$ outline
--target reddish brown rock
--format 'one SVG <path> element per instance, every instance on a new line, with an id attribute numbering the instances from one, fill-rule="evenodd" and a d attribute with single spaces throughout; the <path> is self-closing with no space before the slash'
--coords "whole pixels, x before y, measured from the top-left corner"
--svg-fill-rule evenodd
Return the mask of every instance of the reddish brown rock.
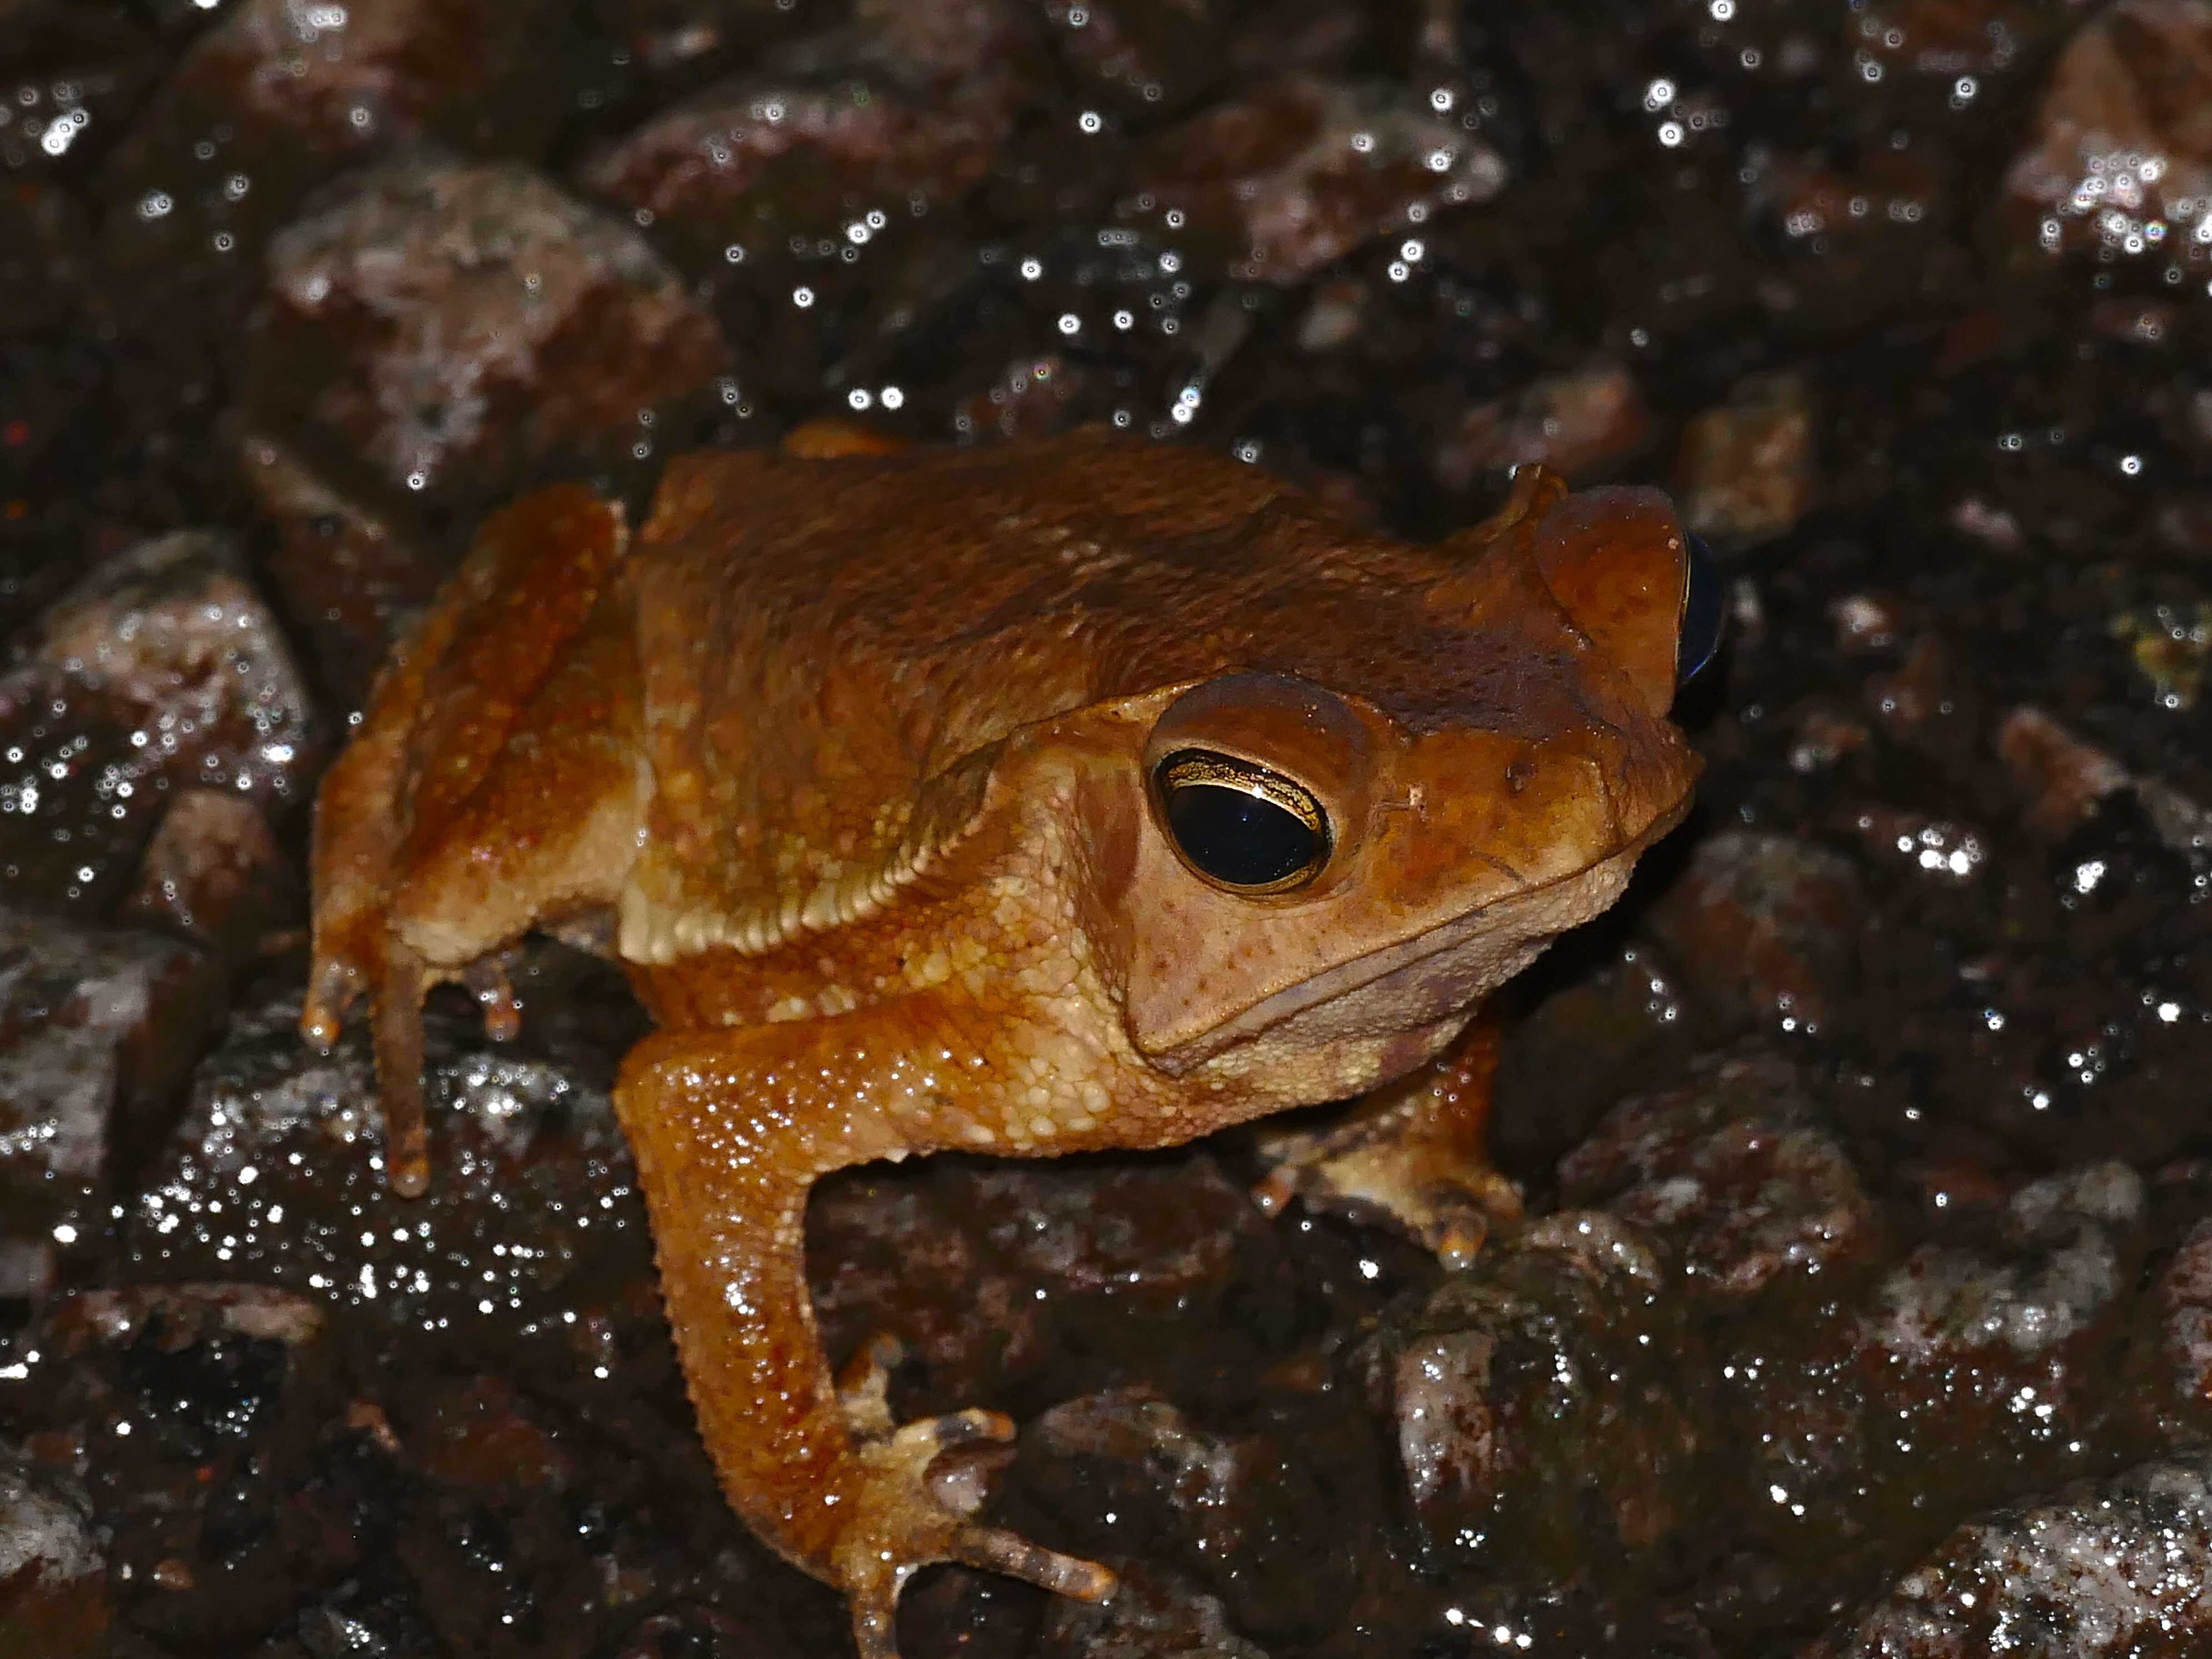
<path id="1" fill-rule="evenodd" d="M 1771 538 L 1793 526 L 1808 506 L 1814 489 L 1812 410 L 1805 386 L 1796 376 L 1786 374 L 1744 381 L 1735 388 L 1729 404 L 1694 417 L 1685 432 L 1677 468 L 1677 488 L 1686 523 L 1702 534 L 1748 540 Z"/>
<path id="2" fill-rule="evenodd" d="M 1724 1061 L 1683 1088 L 1623 1103 L 1559 1167 L 1561 1200 L 1578 1206 L 1598 1205 L 1668 1242 L 1692 1292 L 1719 1306 L 1741 1306 L 1773 1285 L 1825 1293 L 1839 1270 L 1874 1261 L 1881 1248 L 1881 1221 L 1853 1165 L 1811 1103 L 1795 1067 L 1777 1055 L 1754 1049 Z"/>
<path id="3" fill-rule="evenodd" d="M 456 560 L 449 548 L 430 538 L 392 502 L 373 503 L 367 492 L 341 489 L 321 475 L 297 449 L 263 431 L 248 431 L 236 445 L 240 473 L 257 504 L 276 528 L 278 541 L 267 566 L 273 586 L 301 638 L 313 647 L 308 656 L 321 690 L 347 709 L 361 708 L 392 646 L 429 599 Z"/>
<path id="4" fill-rule="evenodd" d="M 1647 924 L 1684 986 L 1729 1020 L 1792 1030 L 1825 1029 L 1856 982 L 1864 912 L 1856 872 L 1848 860 L 1798 838 L 1738 830 L 1713 836 L 1699 845 L 1684 873 L 1651 912 Z"/>
<path id="5" fill-rule="evenodd" d="M 960 401 L 953 414 L 953 430 L 960 440 L 1004 440 L 1048 436 L 1066 428 L 1085 380 L 1083 372 L 1058 353 L 1020 358 L 1010 365 L 994 385 Z"/>
<path id="6" fill-rule="evenodd" d="M 1313 1642 L 1335 1630 L 1350 1601 L 1366 1540 L 1380 1528 L 1370 1492 L 1358 1490 L 1334 1469 L 1316 1468 L 1310 1439 L 1296 1434 L 1220 1435 L 1206 1430 L 1170 1403 L 1141 1390 L 1115 1390 L 1063 1402 L 1041 1415 L 1024 1432 L 1017 1469 L 1024 1500 L 1052 1517 L 1061 1535 L 1088 1553 L 1112 1556 L 1139 1551 L 1155 1562 L 1168 1561 L 1220 1601 L 1233 1626 L 1263 1641 Z"/>
<path id="7" fill-rule="evenodd" d="M 1538 380 L 1514 397 L 1471 406 L 1438 449 L 1437 475 L 1449 489 L 1464 489 L 1478 474 L 1533 462 L 1549 465 L 1580 483 L 1620 464 L 1640 447 L 1648 432 L 1648 419 L 1632 374 L 1619 362 L 1601 357 L 1571 373 Z"/>
<path id="8" fill-rule="evenodd" d="M 2074 244 L 2166 261 L 2212 237 L 2212 8 L 2200 0 L 2118 0 L 2083 23 L 2060 53 L 2029 141 L 2005 176 L 2008 193 L 2040 215 L 2033 221 L 2034 240 L 2049 251 Z"/>
<path id="9" fill-rule="evenodd" d="M 755 273 L 731 267 L 781 265 L 787 238 L 826 239 L 821 257 L 848 256 L 919 210 L 957 204 L 997 163 L 1020 99 L 1020 70 L 1033 55 L 1036 21 L 1026 7 L 1006 0 L 967 0 L 929 7 L 861 0 L 850 26 L 778 52 L 763 69 L 705 89 L 586 160 L 580 177 L 588 191 L 644 216 L 659 237 L 708 268 L 745 279 Z"/>
<path id="10" fill-rule="evenodd" d="M 132 190 L 117 222 L 146 249 L 164 248 L 175 258 L 216 234 L 222 251 L 252 243 L 293 207 L 304 190 L 343 169 L 437 136 L 462 137 L 525 63 L 539 31 L 538 0 L 239 0 L 191 45 L 131 136 L 121 160 Z"/>
<path id="11" fill-rule="evenodd" d="M 1977 1245 L 1924 1245 L 1862 1296 L 1851 1295 L 1738 1333 L 1711 1381 L 1729 1410 L 1730 1443 L 1743 1453 L 1727 1465 L 1746 1525 L 1780 1553 L 1826 1561 L 1847 1544 L 1930 1533 L 1923 1494 L 1936 1484 L 1960 1506 L 1989 1502 L 2096 1468 L 2106 1455 L 2096 1432 L 2108 1396 L 2112 1353 L 2143 1249 L 2142 1184 L 2124 1164 L 2085 1165 L 2021 1188 L 2003 1207 L 2000 1233 Z"/>
<path id="12" fill-rule="evenodd" d="M 1984 76 L 2000 73 L 2014 64 L 2023 49 L 2046 34 L 2054 25 L 2046 10 L 2026 0 L 1881 0 L 1851 14 L 1845 38 L 1860 60 L 1926 76 Z"/>
<path id="13" fill-rule="evenodd" d="M 1223 67 L 1222 5 L 1218 0 L 1047 0 L 1043 9 L 1066 58 L 1089 86 L 1121 103 L 1139 110 L 1180 107 L 1209 85 Z"/>
<path id="14" fill-rule="evenodd" d="M 181 932 L 228 957 L 248 956 L 284 901 L 287 865 L 260 807 L 249 799 L 219 791 L 192 788 L 176 797 L 165 814 L 144 854 L 138 887 L 126 908 L 132 917 Z"/>
<path id="15" fill-rule="evenodd" d="M 2001 760 L 2027 804 L 2027 822 L 2043 834 L 2062 836 L 2096 811 L 2099 803 L 2129 785 L 2130 775 L 2115 757 L 2080 738 L 2039 708 L 2023 704 L 2010 711 L 1998 731 L 1996 744 Z"/>
<path id="16" fill-rule="evenodd" d="M 332 200 L 289 226 L 270 244 L 264 297 L 248 348 L 246 404 L 253 424 L 330 453 L 396 494 L 453 504 L 491 501 L 547 471 L 625 461 L 653 449 L 656 422 L 708 401 L 730 357 L 714 320 L 635 231 L 568 196 L 539 175 L 513 163 L 459 164 L 416 158 L 354 175 Z"/>
<path id="17" fill-rule="evenodd" d="M 2200 1222 L 2185 1236 L 2142 1304 L 2130 1352 L 2124 1396 L 2142 1431 L 2172 1445 L 2212 1440 L 2212 1221 Z"/>
<path id="18" fill-rule="evenodd" d="M 1266 1651 L 1229 1626 L 1220 1601 L 1175 1577 L 1133 1564 L 1121 1567 L 1116 1594 L 1102 1603 L 1088 1604 L 1056 1597 L 1033 1650 L 1035 1659 L 1268 1659 Z"/>
<path id="19" fill-rule="evenodd" d="M 1182 234 L 1216 251 L 1237 279 L 1292 285 L 1372 238 L 1419 227 L 1441 209 L 1487 200 L 1504 185 L 1505 165 L 1492 149 L 1455 123 L 1441 118 L 1410 88 L 1353 84 L 1292 74 L 1214 106 L 1163 137 L 1140 157 L 1121 214 L 1147 228 Z"/>

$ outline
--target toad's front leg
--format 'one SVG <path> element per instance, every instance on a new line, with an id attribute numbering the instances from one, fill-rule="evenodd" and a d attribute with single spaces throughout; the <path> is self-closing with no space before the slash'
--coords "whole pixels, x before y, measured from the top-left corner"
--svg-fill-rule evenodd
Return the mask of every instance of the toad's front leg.
<path id="1" fill-rule="evenodd" d="M 942 1145 L 932 1116 L 972 1061 L 949 1026 L 915 1009 L 902 1009 L 890 1044 L 882 1015 L 655 1036 L 641 1044 L 628 1060 L 615 1097 L 651 1212 L 664 1296 L 701 1429 L 732 1504 L 778 1553 L 848 1595 L 861 1659 L 896 1659 L 895 1613 L 899 1589 L 917 1567 L 953 1560 L 1019 1577 L 1065 1595 L 1093 1600 L 1112 1589 L 1112 1575 L 1094 1565 L 1054 1553 L 947 1509 L 929 1492 L 925 1476 L 937 1455 L 958 1444 L 1012 1437 L 1012 1423 L 998 1413 L 970 1410 L 892 1429 L 863 1412 L 848 1423 L 820 1350 L 805 1278 L 804 1213 L 811 1182 L 834 1169 Z"/>

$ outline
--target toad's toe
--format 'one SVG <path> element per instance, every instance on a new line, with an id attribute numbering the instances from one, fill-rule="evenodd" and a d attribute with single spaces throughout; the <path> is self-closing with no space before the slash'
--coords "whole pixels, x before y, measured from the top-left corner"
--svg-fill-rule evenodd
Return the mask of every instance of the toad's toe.
<path id="1" fill-rule="evenodd" d="M 896 1612 L 899 1590 L 916 1570 L 936 1562 L 951 1561 L 1018 1578 L 1060 1595 L 1092 1601 L 1109 1594 L 1116 1581 L 1105 1567 L 1039 1547 L 1007 1530 L 974 1523 L 945 1506 L 927 1484 L 930 1466 L 942 1453 L 979 1443 L 1001 1443 L 1013 1438 L 1013 1423 L 1002 1413 L 973 1409 L 908 1423 L 888 1436 L 854 1448 L 862 1477 L 848 1498 L 854 1506 L 839 1539 L 833 1564 L 837 1582 L 848 1597 L 860 1659 L 896 1659 Z"/>

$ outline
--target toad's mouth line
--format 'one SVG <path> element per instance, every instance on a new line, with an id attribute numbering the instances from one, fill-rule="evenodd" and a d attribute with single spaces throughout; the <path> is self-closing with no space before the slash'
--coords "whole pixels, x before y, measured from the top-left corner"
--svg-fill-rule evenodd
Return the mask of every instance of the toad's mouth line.
<path id="1" fill-rule="evenodd" d="M 1636 859 L 1686 818 L 1692 801 L 1686 794 L 1627 844 L 1592 862 L 1437 924 L 1407 939 L 1370 951 L 1298 983 L 1261 996 L 1202 1033 L 1146 1054 L 1148 1061 L 1171 1075 L 1182 1075 L 1224 1051 L 1297 1016 L 1449 952 L 1495 931 L 1511 936 L 1516 913 L 1542 909 L 1562 891 L 1613 866 L 1620 867 L 1623 885 Z M 1606 908 L 1610 898 L 1552 925 L 1527 930 L 1526 940 L 1547 940 L 1588 921 Z M 1492 983 L 1471 999 L 1468 1005 L 1497 987 Z M 1518 970 L 1518 962 L 1498 981 Z"/>

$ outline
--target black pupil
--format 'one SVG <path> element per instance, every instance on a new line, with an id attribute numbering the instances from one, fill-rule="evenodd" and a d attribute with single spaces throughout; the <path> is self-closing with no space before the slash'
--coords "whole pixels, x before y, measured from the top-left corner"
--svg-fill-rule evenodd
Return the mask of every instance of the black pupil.
<path id="1" fill-rule="evenodd" d="M 1310 866 L 1321 851 L 1319 833 L 1296 814 L 1271 801 L 1224 784 L 1196 781 L 1168 787 L 1164 805 L 1169 827 L 1182 851 L 1195 867 L 1226 885 L 1260 888 L 1284 881 Z"/>

